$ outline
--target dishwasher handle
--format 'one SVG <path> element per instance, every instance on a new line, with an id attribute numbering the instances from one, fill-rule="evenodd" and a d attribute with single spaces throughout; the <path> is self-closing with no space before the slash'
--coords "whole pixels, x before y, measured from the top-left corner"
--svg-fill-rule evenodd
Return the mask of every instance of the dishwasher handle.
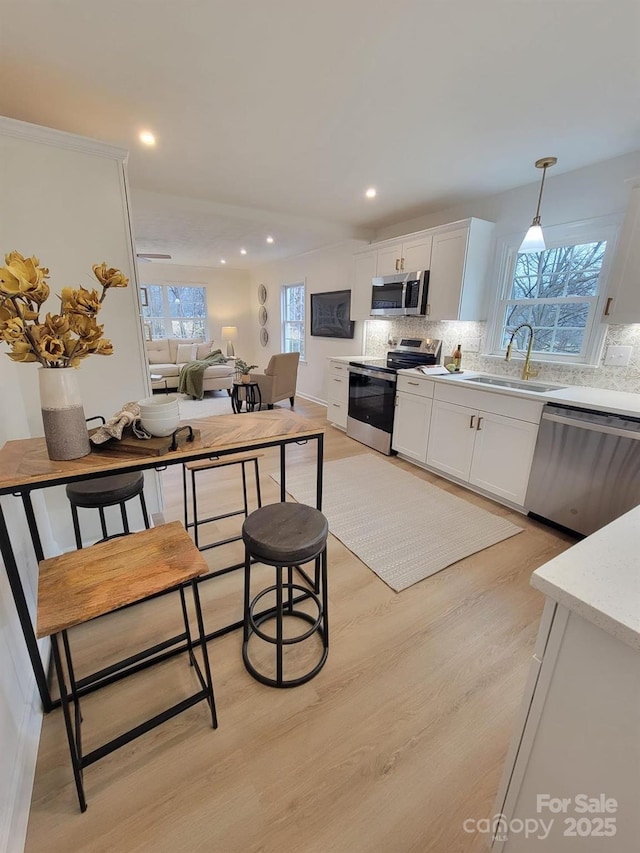
<path id="1" fill-rule="evenodd" d="M 636 431 L 632 430 L 601 425 L 596 423 L 548 413 L 542 415 L 542 421 L 550 421 L 574 428 L 597 432 L 609 435 L 621 436 L 633 440 L 640 440 L 640 431 Z"/>

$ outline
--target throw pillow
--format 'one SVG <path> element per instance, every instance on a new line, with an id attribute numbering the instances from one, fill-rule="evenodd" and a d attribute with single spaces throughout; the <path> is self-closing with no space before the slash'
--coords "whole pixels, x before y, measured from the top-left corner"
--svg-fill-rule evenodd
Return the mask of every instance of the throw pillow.
<path id="1" fill-rule="evenodd" d="M 196 359 L 203 359 L 207 357 L 212 352 L 213 346 L 213 341 L 206 341 L 197 345 Z"/>
<path id="2" fill-rule="evenodd" d="M 197 348 L 197 344 L 178 344 L 177 349 L 176 363 L 179 364 L 187 363 L 195 359 L 195 353 Z"/>
<path id="3" fill-rule="evenodd" d="M 147 352 L 148 360 L 149 364 L 160 364 L 167 363 L 168 359 L 167 353 L 161 350 L 148 350 Z"/>

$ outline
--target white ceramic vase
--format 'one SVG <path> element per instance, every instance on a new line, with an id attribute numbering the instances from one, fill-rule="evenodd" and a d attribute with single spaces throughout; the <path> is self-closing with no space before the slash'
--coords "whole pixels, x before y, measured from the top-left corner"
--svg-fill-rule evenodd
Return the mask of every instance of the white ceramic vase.
<path id="1" fill-rule="evenodd" d="M 77 372 L 75 368 L 45 368 L 41 367 L 38 372 L 42 416 L 48 455 L 51 460 L 70 460 L 89 455 L 91 448 L 80 392 Z"/>

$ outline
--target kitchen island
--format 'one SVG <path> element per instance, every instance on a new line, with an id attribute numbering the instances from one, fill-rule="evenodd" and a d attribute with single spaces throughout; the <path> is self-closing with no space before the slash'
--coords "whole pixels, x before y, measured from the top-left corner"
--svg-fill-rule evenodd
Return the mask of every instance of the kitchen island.
<path id="1" fill-rule="evenodd" d="M 555 853 L 574 850 L 586 853 L 626 853 L 637 848 L 640 829 L 637 795 L 640 785 L 640 568 L 638 554 L 640 507 L 635 508 L 536 570 L 530 583 L 547 597 L 528 680 L 492 817 L 497 830 L 492 845 L 492 853 L 523 853 L 547 848 Z M 552 820 L 545 846 L 542 838 Z M 524 827 L 532 829 L 527 839 Z"/>

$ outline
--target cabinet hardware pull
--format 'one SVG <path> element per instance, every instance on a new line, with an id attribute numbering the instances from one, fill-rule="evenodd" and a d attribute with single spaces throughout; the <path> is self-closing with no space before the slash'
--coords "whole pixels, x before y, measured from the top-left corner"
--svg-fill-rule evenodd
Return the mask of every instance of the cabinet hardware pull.
<path id="1" fill-rule="evenodd" d="M 407 384 L 414 386 L 418 386 L 421 384 L 418 382 L 410 381 L 409 380 Z"/>
<path id="2" fill-rule="evenodd" d="M 332 403 L 333 408 L 334 407 L 338 407 L 339 408 L 341 407 L 340 404 Z"/>
<path id="3" fill-rule="evenodd" d="M 400 270 L 403 271 L 404 271 L 404 265 L 405 259 L 403 258 L 401 258 L 401 263 Z"/>
<path id="4" fill-rule="evenodd" d="M 431 304 L 427 303 L 426 308 L 426 315 L 429 315 L 430 313 L 430 305 Z"/>
<path id="5" fill-rule="evenodd" d="M 610 315 L 610 311 L 611 305 L 613 302 L 613 297 L 608 297 L 606 303 L 606 308 L 605 306 L 604 316 L 608 316 Z"/>
<path id="6" fill-rule="evenodd" d="M 481 431 L 481 424 L 483 420 L 483 416 L 479 416 L 478 418 L 478 422 L 477 427 L 476 426 L 477 431 Z"/>
<path id="7" fill-rule="evenodd" d="M 474 427 L 475 415 L 471 415 L 470 418 L 470 422 L 469 427 L 470 429 L 474 429 Z"/>
<path id="8" fill-rule="evenodd" d="M 343 380 L 340 378 L 335 378 L 334 376 L 333 381 L 335 381 L 341 383 Z"/>
<path id="9" fill-rule="evenodd" d="M 395 261 L 395 270 L 398 271 L 399 271 L 399 265 L 400 259 L 397 258 Z"/>

